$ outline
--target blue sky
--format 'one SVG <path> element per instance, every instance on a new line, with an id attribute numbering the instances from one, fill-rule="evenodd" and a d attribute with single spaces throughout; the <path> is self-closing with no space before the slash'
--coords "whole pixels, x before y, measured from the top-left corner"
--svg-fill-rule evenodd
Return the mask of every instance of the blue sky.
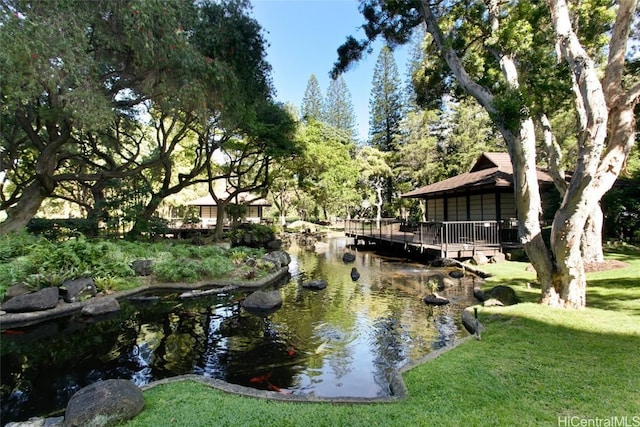
<path id="1" fill-rule="evenodd" d="M 330 81 L 329 73 L 337 57 L 337 49 L 346 39 L 349 34 L 359 39 L 364 38 L 364 33 L 359 27 L 365 22 L 358 10 L 358 0 L 252 0 L 253 16 L 265 31 L 265 37 L 269 45 L 267 49 L 267 61 L 272 65 L 272 75 L 278 101 L 292 104 L 300 108 L 309 77 L 314 73 L 319 82 L 321 90 L 325 95 Z M 374 67 L 383 42 L 377 41 L 371 54 L 351 67 L 343 76 L 351 95 L 360 135 L 363 140 L 368 136 L 368 110 Z M 393 53 L 402 82 L 406 81 L 406 52 L 409 47 L 404 47 Z"/>

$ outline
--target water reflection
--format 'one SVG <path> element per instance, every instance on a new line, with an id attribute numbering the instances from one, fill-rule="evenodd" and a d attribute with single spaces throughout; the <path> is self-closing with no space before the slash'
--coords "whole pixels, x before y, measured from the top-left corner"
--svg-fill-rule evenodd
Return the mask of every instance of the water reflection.
<path id="1" fill-rule="evenodd" d="M 428 283 L 436 273 L 419 264 L 379 256 L 371 252 L 357 251 L 355 264 L 342 263 L 342 254 L 348 250 L 345 239 L 332 239 L 326 252 L 319 254 L 291 248 L 290 280 L 277 288 L 283 299 L 282 309 L 265 316 L 251 315 L 240 305 L 247 292 L 215 295 L 193 300 L 179 300 L 176 295 L 163 295 L 159 298 L 123 303 L 120 317 L 90 325 L 74 317 L 24 329 L 22 335 L 2 336 L 2 423 L 63 410 L 70 396 L 82 387 L 101 379 L 128 378 L 140 385 L 163 378 L 192 373 L 247 386 L 287 393 L 305 394 L 327 397 L 377 397 L 390 395 L 390 380 L 392 372 L 408 362 L 449 344 L 463 334 L 459 320 L 460 311 L 472 302 L 472 283 L 455 279 L 440 293 L 453 301 L 450 305 L 439 307 L 426 306 L 422 301 Z M 299 284 L 314 279 L 325 279 L 329 286 L 320 292 L 303 289 Z M 361 274 L 357 281 L 352 280 L 350 273 L 354 265 Z"/>

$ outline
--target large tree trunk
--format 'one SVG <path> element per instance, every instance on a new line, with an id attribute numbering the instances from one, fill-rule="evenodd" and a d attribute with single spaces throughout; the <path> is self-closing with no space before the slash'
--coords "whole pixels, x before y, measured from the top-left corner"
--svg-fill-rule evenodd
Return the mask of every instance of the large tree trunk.
<path id="1" fill-rule="evenodd" d="M 604 261 L 603 244 L 603 213 L 600 205 L 596 203 L 596 207 L 591 212 L 587 219 L 583 233 L 581 244 L 581 251 L 584 263 L 598 263 Z"/>
<path id="2" fill-rule="evenodd" d="M 214 239 L 219 240 L 222 238 L 224 229 L 224 224 L 226 216 L 226 208 L 230 202 L 230 200 L 216 200 L 217 206 L 216 224 L 214 234 Z"/>
<path id="3" fill-rule="evenodd" d="M 541 301 L 556 299 L 553 283 L 554 277 L 554 268 L 549 251 L 543 239 L 540 221 L 542 210 L 537 174 L 535 154 L 535 131 L 532 119 L 521 120 L 519 134 L 516 136 L 507 129 L 501 129 L 509 150 L 514 176 L 514 188 L 518 221 L 518 234 L 525 251 L 537 273 L 538 280 L 541 286 Z"/>
<path id="4" fill-rule="evenodd" d="M 572 28 L 566 0 L 548 0 L 557 38 L 558 56 L 566 61 L 572 73 L 573 88 L 580 124 L 578 163 L 561 206 L 556 215 L 552 230 L 552 248 L 556 260 L 559 285 L 560 303 L 566 307 L 582 308 L 586 303 L 586 282 L 582 254 L 576 247 L 580 247 L 589 215 L 599 208 L 598 203 L 602 197 L 613 185 L 632 145 L 635 120 L 633 112 L 640 90 L 638 83 L 630 92 L 625 92 L 621 85 L 624 65 L 624 58 L 630 27 L 636 7 L 636 0 L 620 1 L 610 44 L 609 60 L 605 74 L 604 85 L 600 82 L 597 68 L 581 45 Z"/>
<path id="5" fill-rule="evenodd" d="M 15 205 L 6 210 L 7 217 L 0 225 L 0 236 L 6 234 L 24 229 L 30 220 L 34 217 L 44 200 L 50 193 L 42 186 L 40 182 L 36 180 L 29 185 L 23 192 L 21 197 Z"/>
<path id="6" fill-rule="evenodd" d="M 140 237 L 144 231 L 148 229 L 149 220 L 151 219 L 166 196 L 163 194 L 154 194 L 149 202 L 136 217 L 136 219 L 132 227 L 127 234 L 127 238 L 133 240 Z"/>

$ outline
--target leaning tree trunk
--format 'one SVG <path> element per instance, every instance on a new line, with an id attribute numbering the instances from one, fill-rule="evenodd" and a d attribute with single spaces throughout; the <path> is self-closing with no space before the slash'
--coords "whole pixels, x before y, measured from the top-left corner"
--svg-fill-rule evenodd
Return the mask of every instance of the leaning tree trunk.
<path id="1" fill-rule="evenodd" d="M 13 206 L 6 210 L 7 217 L 0 225 L 0 236 L 4 235 L 24 229 L 29 222 L 36 214 L 42 203 L 47 196 L 47 192 L 43 187 L 38 180 L 34 180 L 24 191 L 18 202 Z"/>

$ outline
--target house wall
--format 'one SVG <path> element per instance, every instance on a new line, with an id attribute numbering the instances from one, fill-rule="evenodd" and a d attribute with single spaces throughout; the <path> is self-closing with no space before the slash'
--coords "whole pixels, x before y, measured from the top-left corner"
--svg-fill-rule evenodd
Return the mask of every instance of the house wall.
<path id="1" fill-rule="evenodd" d="M 444 196 L 426 200 L 426 211 L 427 221 L 471 221 L 504 219 L 515 218 L 516 216 L 514 193 L 510 192 L 493 193 L 472 193 Z"/>
<path id="2" fill-rule="evenodd" d="M 217 206 L 200 206 L 200 215 L 203 228 L 215 225 L 217 221 Z M 268 208 L 261 206 L 249 206 L 244 221 L 252 223 L 259 223 L 263 218 Z"/>

